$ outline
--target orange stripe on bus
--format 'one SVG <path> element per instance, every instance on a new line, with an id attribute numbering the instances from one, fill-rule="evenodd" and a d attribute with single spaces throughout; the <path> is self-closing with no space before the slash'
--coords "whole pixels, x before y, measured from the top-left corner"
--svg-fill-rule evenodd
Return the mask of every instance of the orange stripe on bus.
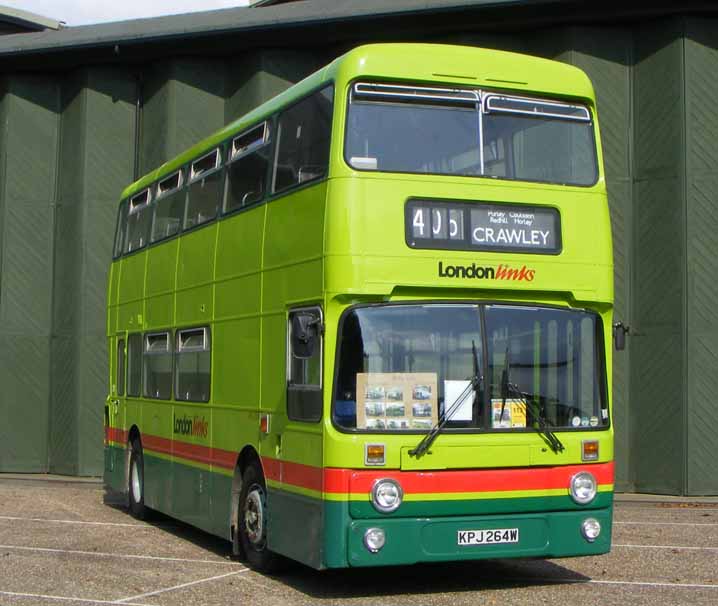
<path id="1" fill-rule="evenodd" d="M 148 434 L 141 434 L 141 441 L 144 448 L 159 453 L 227 469 L 234 469 L 238 456 L 236 452 L 175 440 L 165 438 Z M 107 438 L 111 441 L 118 443 L 127 443 L 128 432 L 121 429 L 109 427 L 105 430 Z"/>
<path id="2" fill-rule="evenodd" d="M 599 485 L 612 485 L 614 481 L 614 462 L 564 466 L 499 469 L 416 471 L 407 472 L 373 469 L 360 470 L 318 467 L 266 457 L 261 458 L 266 479 L 314 491 L 337 494 L 370 493 L 373 483 L 380 478 L 393 478 L 400 482 L 405 493 L 432 494 L 545 490 L 567 488 L 570 477 L 581 471 L 589 471 L 594 474 Z M 234 469 L 237 458 L 236 452 L 144 434 L 141 439 L 145 448 L 174 457 L 227 469 Z M 117 428 L 106 428 L 106 435 L 111 442 L 126 443 L 127 432 Z"/>
<path id="3" fill-rule="evenodd" d="M 412 472 L 367 470 L 349 472 L 342 470 L 326 469 L 324 492 L 341 493 L 370 493 L 373 483 L 379 478 L 393 478 L 400 482 L 405 493 L 444 493 L 489 492 L 544 490 L 567 488 L 571 477 L 581 471 L 590 471 L 596 478 L 599 485 L 612 485 L 614 481 L 614 463 L 607 463 L 530 468 L 423 471 Z"/>
<path id="4" fill-rule="evenodd" d="M 319 492 L 323 491 L 324 480 L 326 472 L 323 468 L 285 461 L 282 461 L 268 457 L 261 457 L 265 475 L 269 479 L 279 482 L 284 483 Z"/>

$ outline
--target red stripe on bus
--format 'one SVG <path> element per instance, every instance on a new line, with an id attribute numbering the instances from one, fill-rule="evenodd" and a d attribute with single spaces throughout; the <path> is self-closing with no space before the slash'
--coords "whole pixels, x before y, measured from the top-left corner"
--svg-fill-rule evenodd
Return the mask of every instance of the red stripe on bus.
<path id="1" fill-rule="evenodd" d="M 393 478 L 400 482 L 405 493 L 426 494 L 547 490 L 568 488 L 569 479 L 580 471 L 591 471 L 600 485 L 614 484 L 614 466 L 613 462 L 596 464 L 508 469 L 451 470 L 404 472 L 393 470 L 357 470 L 330 468 L 322 469 L 263 457 L 266 478 L 308 489 L 336 494 L 369 493 L 375 481 L 380 478 Z"/>
<path id="2" fill-rule="evenodd" d="M 106 427 L 105 430 L 106 439 L 113 442 L 123 444 L 127 442 L 127 432 L 121 429 L 112 427 Z"/>
<path id="3" fill-rule="evenodd" d="M 149 450 L 163 454 L 230 470 L 234 469 L 237 458 L 236 452 L 175 440 L 173 441 L 169 439 L 149 434 L 141 434 L 141 440 L 143 447 Z M 113 430 L 119 436 L 128 433 L 121 430 Z"/>
<path id="4" fill-rule="evenodd" d="M 321 492 L 323 488 L 325 471 L 323 468 L 287 461 L 282 461 L 268 457 L 262 457 L 262 462 L 264 470 L 265 476 L 269 479 L 282 483 L 289 484 L 314 491 Z"/>
<path id="5" fill-rule="evenodd" d="M 581 471 L 590 471 L 596 478 L 599 485 L 611 485 L 614 480 L 614 463 L 610 462 L 598 464 L 510 469 L 451 470 L 411 472 L 391 471 L 381 472 L 376 470 L 354 471 L 347 474 L 345 470 L 326 470 L 324 491 L 336 493 L 369 493 L 375 481 L 380 478 L 393 478 L 400 482 L 405 493 L 459 493 L 546 490 L 567 488 L 571 477 Z"/>

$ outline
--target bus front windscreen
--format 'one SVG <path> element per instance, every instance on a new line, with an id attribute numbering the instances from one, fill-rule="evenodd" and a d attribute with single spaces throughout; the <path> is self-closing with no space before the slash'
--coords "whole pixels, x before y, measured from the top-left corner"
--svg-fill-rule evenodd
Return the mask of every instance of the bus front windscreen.
<path id="1" fill-rule="evenodd" d="M 358 170 L 423 174 L 471 176 L 583 186 L 593 185 L 598 177 L 596 148 L 590 111 L 584 106 L 541 100 L 474 93 L 474 100 L 455 97 L 457 91 L 435 92 L 421 96 L 424 89 L 402 87 L 398 93 L 390 85 L 356 85 L 349 103 L 345 142 L 345 157 L 348 164 Z"/>
<path id="2" fill-rule="evenodd" d="M 504 431 L 530 431 L 538 426 L 555 430 L 586 430 L 606 428 L 609 422 L 605 393 L 606 386 L 601 320 L 595 313 L 577 310 L 507 305 L 428 304 L 395 304 L 352 308 L 345 313 L 341 322 L 334 393 L 333 418 L 339 429 L 361 431 L 426 431 L 443 419 L 448 410 L 445 430 Z"/>

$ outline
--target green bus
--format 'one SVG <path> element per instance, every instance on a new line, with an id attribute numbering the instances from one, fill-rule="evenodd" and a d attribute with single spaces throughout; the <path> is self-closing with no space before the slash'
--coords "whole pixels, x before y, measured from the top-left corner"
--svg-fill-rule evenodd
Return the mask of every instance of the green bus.
<path id="1" fill-rule="evenodd" d="M 233 551 L 258 570 L 271 570 L 285 557 L 318 569 L 507 557 L 559 557 L 605 553 L 610 549 L 613 493 L 613 437 L 609 399 L 612 340 L 612 243 L 595 99 L 589 78 L 577 68 L 549 60 L 478 48 L 425 44 L 371 44 L 354 49 L 128 187 L 121 195 L 108 291 L 107 329 L 110 357 L 110 388 L 105 408 L 105 480 L 108 490 L 125 493 L 133 516 L 157 510 L 230 540 Z"/>

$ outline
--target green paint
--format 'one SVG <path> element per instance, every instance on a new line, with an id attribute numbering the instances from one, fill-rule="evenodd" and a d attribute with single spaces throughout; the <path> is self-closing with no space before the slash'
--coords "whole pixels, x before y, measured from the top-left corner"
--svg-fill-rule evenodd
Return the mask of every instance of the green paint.
<path id="1" fill-rule="evenodd" d="M 407 518 L 388 520 L 379 523 L 375 521 L 354 521 L 349 528 L 349 561 L 351 566 L 366 566 L 395 565 L 443 561 L 515 557 L 558 557 L 595 555 L 609 552 L 611 540 L 611 510 L 592 510 L 589 515 L 599 520 L 603 529 L 599 539 L 590 544 L 581 536 L 580 525 L 588 513 L 571 512 L 475 517 L 433 518 Z M 502 529 L 519 528 L 519 542 L 514 544 L 481 545 L 477 546 L 457 546 L 457 532 L 465 530 Z M 386 544 L 378 553 L 372 554 L 363 546 L 363 537 L 366 530 L 373 527 L 382 528 L 386 534 Z"/>

